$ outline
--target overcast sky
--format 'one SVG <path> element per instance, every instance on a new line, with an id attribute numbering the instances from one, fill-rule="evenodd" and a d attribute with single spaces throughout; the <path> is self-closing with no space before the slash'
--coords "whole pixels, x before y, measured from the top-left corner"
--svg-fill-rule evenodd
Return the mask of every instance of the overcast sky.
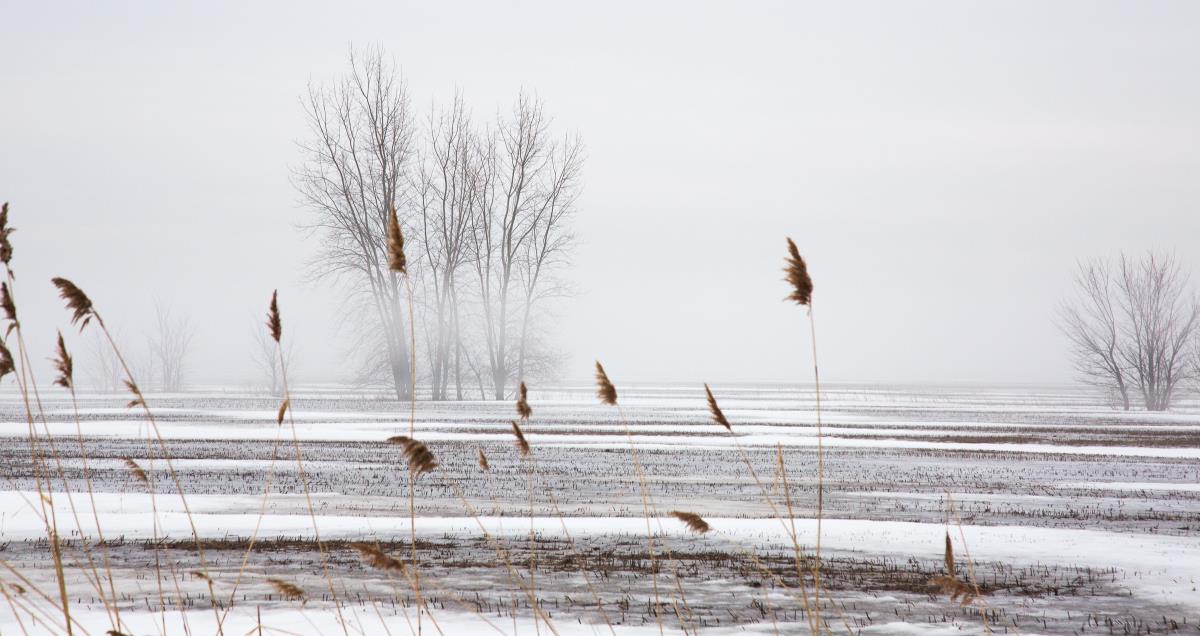
<path id="1" fill-rule="evenodd" d="M 807 380 L 811 375 L 804 312 L 783 302 L 784 236 L 793 236 L 811 265 L 823 374 L 832 380 L 880 382 L 1060 382 L 1073 378 L 1065 344 L 1054 324 L 1055 304 L 1068 292 L 1075 260 L 1152 248 L 1175 250 L 1200 282 L 1200 3 L 1190 2 L 1039 2 L 721 3 L 582 3 L 8 2 L 0 11 L 0 199 L 11 201 L 20 310 L 30 338 L 50 356 L 53 331 L 68 319 L 47 279 L 56 274 L 76 280 L 129 340 L 140 340 L 155 299 L 191 316 L 199 331 L 192 379 L 212 382 L 249 377 L 249 347 L 272 288 L 279 287 L 287 333 L 297 340 L 302 379 L 341 380 L 353 369 L 336 334 L 338 290 L 302 282 L 303 264 L 318 246 L 294 227 L 305 217 L 288 177 L 307 132 L 299 99 L 308 82 L 331 80 L 346 69 L 349 46 L 380 45 L 402 68 L 417 107 L 462 90 L 479 119 L 507 106 L 522 87 L 542 97 L 559 130 L 579 133 L 587 148 L 573 279 L 580 293 L 559 310 L 567 378 L 585 378 L 598 357 L 617 381 L 698 381 Z"/>

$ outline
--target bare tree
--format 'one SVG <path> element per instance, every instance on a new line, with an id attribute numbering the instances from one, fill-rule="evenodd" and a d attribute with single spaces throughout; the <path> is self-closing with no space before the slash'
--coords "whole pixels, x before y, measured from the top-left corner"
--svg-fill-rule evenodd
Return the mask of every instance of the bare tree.
<path id="1" fill-rule="evenodd" d="M 170 308 L 156 302 L 155 307 L 155 332 L 148 340 L 150 357 L 160 390 L 171 392 L 182 390 L 187 362 L 195 332 L 190 320 L 185 316 L 174 317 Z"/>
<path id="2" fill-rule="evenodd" d="M 1176 391 L 1193 377 L 1194 369 L 1188 357 L 1193 338 L 1200 326 L 1200 306 L 1194 294 L 1188 292 L 1188 279 L 1175 256 L 1150 254 L 1137 261 L 1121 256 L 1118 286 L 1122 293 L 1125 316 L 1124 335 L 1129 344 L 1121 349 L 1123 359 L 1131 370 L 1148 410 L 1159 411 L 1167 410 Z"/>
<path id="3" fill-rule="evenodd" d="M 370 308 L 370 331 L 379 338 L 389 378 L 398 399 L 407 399 L 414 390 L 401 278 L 387 267 L 387 222 L 390 208 L 401 210 L 412 152 L 413 127 L 406 87 L 379 51 L 369 51 L 363 58 L 351 53 L 349 75 L 335 83 L 321 87 L 310 86 L 305 105 L 313 138 L 301 145 L 306 159 L 293 173 L 293 182 L 313 216 L 307 228 L 322 237 L 324 249 L 312 268 L 314 277 L 348 281 L 350 292 Z M 412 236 L 411 223 L 401 218 L 407 236 Z"/>
<path id="4" fill-rule="evenodd" d="M 427 336 L 432 398 L 436 400 L 446 399 L 452 371 L 458 399 L 462 397 L 462 346 L 458 274 L 469 258 L 468 242 L 482 187 L 478 139 L 472 129 L 461 95 L 456 95 L 451 108 L 433 113 L 428 130 L 428 149 L 424 155 L 414 197 L 420 222 L 421 242 L 426 269 L 431 319 Z"/>
<path id="5" fill-rule="evenodd" d="M 1130 409 L 1129 383 L 1119 348 L 1121 311 L 1114 297 L 1115 286 L 1108 265 L 1101 261 L 1080 264 L 1075 280 L 1078 292 L 1077 297 L 1063 304 L 1060 310 L 1061 328 L 1073 344 L 1076 369 L 1084 382 L 1115 393 L 1125 411 Z"/>
<path id="6" fill-rule="evenodd" d="M 1200 372 L 1188 355 L 1200 326 L 1200 305 L 1187 288 L 1187 278 L 1174 256 L 1149 253 L 1137 261 L 1122 255 L 1115 268 L 1101 261 L 1081 264 L 1076 279 L 1079 294 L 1060 309 L 1061 327 L 1073 344 L 1076 367 L 1084 381 L 1112 391 L 1126 410 L 1130 409 L 1132 391 L 1139 391 L 1146 410 L 1166 410 L 1179 389 Z"/>
<path id="7" fill-rule="evenodd" d="M 566 220 L 574 202 L 574 189 L 582 154 L 578 142 L 560 143 L 550 136 L 548 119 L 540 101 L 521 93 L 509 118 L 501 121 L 496 130 L 484 143 L 480 180 L 483 191 L 471 235 L 472 259 L 477 275 L 479 301 L 482 308 L 487 361 L 494 399 L 505 399 L 508 384 L 521 369 L 521 331 L 528 331 L 521 325 L 522 307 L 537 297 L 538 273 L 538 254 L 543 253 L 542 266 L 549 264 L 559 248 L 567 244 Z M 523 295 L 521 286 L 523 275 L 529 286 Z"/>

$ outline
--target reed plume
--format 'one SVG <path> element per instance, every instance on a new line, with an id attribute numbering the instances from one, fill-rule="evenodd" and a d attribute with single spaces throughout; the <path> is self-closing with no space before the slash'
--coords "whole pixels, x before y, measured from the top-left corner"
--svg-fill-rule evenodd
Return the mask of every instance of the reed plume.
<path id="1" fill-rule="evenodd" d="M 523 457 L 527 457 L 531 451 L 530 446 L 518 424 L 516 421 L 512 421 L 512 430 L 516 439 L 516 445 L 520 453 Z"/>
<path id="2" fill-rule="evenodd" d="M 409 470 L 416 476 L 433 471 L 439 465 L 434 456 L 424 444 L 407 436 L 394 436 L 387 439 L 387 443 L 402 445 L 403 453 L 409 465 Z"/>
<path id="3" fill-rule="evenodd" d="M 200 579 L 209 583 L 214 583 L 213 579 L 205 573 L 197 570 L 190 572 L 191 576 Z"/>
<path id="4" fill-rule="evenodd" d="M 784 270 L 786 275 L 786 280 L 792 288 L 792 293 L 786 298 L 804 306 L 810 306 L 813 289 L 813 283 L 808 273 L 806 263 L 800 255 L 796 246 L 792 239 L 787 238 L 788 256 Z"/>
<path id="5" fill-rule="evenodd" d="M 363 561 L 369 566 L 382 571 L 393 572 L 407 577 L 407 569 L 401 561 L 385 553 L 377 546 L 363 542 L 356 542 L 351 544 L 351 547 L 358 552 Z"/>
<path id="6" fill-rule="evenodd" d="M 6 335 L 18 326 L 15 304 L 10 293 L 9 287 L 7 282 L 0 282 L 0 308 L 4 310 L 5 318 L 11 322 L 6 331 Z"/>
<path id="7" fill-rule="evenodd" d="M 694 513 L 673 510 L 669 512 L 669 516 L 673 517 L 685 524 L 689 530 L 698 534 L 703 534 L 711 531 L 711 526 L 701 517 Z"/>
<path id="8" fill-rule="evenodd" d="M 516 410 L 522 420 L 527 420 L 531 417 L 533 412 L 527 400 L 527 389 L 526 384 L 522 381 L 519 386 L 518 399 L 516 403 Z"/>
<path id="9" fill-rule="evenodd" d="M 96 316 L 92 303 L 85 293 L 69 280 L 59 277 L 53 277 L 52 282 L 59 290 L 60 297 L 67 302 L 67 307 L 74 313 L 71 320 L 72 324 L 79 324 L 80 332 L 84 329 L 92 318 Z"/>
<path id="10" fill-rule="evenodd" d="M 732 432 L 731 425 L 724 415 L 708 385 L 705 382 L 704 386 L 706 394 L 707 402 L 710 413 L 714 422 L 724 427 L 728 431 Z"/>
<path id="11" fill-rule="evenodd" d="M 52 360 L 57 376 L 52 384 L 68 389 L 73 389 L 73 360 L 66 349 L 64 340 L 60 331 L 57 338 L 57 346 L 56 357 Z"/>
<path id="12" fill-rule="evenodd" d="M 267 583 L 278 592 L 281 596 L 287 600 L 304 600 L 306 596 L 303 590 L 294 584 L 277 578 L 268 578 Z"/>
<path id="13" fill-rule="evenodd" d="M 135 407 L 140 405 L 144 407 L 145 403 L 144 398 L 139 388 L 132 380 L 126 379 L 124 382 L 128 391 L 134 395 L 134 399 L 127 403 L 126 407 L 129 408 Z"/>
<path id="14" fill-rule="evenodd" d="M 130 473 L 139 481 L 148 486 L 150 483 L 149 477 L 145 471 L 134 459 L 128 458 L 123 458 L 123 462 Z"/>
<path id="15" fill-rule="evenodd" d="M 0 259 L 7 267 L 11 261 L 12 255 L 12 247 L 10 242 L 9 235 L 16 229 L 8 227 L 8 204 L 6 201 L 0 208 Z"/>
<path id="16" fill-rule="evenodd" d="M 280 314 L 277 301 L 277 290 L 273 291 L 269 308 L 267 324 L 271 337 L 279 344 L 282 335 Z"/>
<path id="17" fill-rule="evenodd" d="M 0 340 L 0 379 L 9 374 L 15 372 L 15 362 L 10 351 L 4 343 Z"/>
<path id="18" fill-rule="evenodd" d="M 389 207 L 388 229 L 388 262 L 390 270 L 407 275 L 407 263 L 404 251 L 404 239 L 394 205 Z"/>
<path id="19" fill-rule="evenodd" d="M 952 543 L 950 535 L 947 530 L 945 537 L 944 563 L 947 573 L 953 576 L 955 572 L 955 563 Z"/>
<path id="20" fill-rule="evenodd" d="M 603 367 L 598 360 L 595 365 L 596 369 L 595 377 L 597 384 L 597 394 L 602 404 L 617 406 L 617 393 L 615 388 L 609 379 Z"/>
<path id="21" fill-rule="evenodd" d="M 813 361 L 815 400 L 817 452 L 817 520 L 815 554 L 813 565 L 815 623 L 819 628 L 821 624 L 821 580 L 820 576 L 821 562 L 824 478 L 824 460 L 821 403 L 821 393 L 816 336 L 815 321 L 812 304 L 813 283 L 808 271 L 807 264 L 801 256 L 794 242 L 789 236 L 787 240 L 788 255 L 785 262 L 785 279 L 792 289 L 786 299 L 808 308 L 808 313 Z"/>
<path id="22" fill-rule="evenodd" d="M 482 448 L 477 448 L 477 454 L 478 464 L 483 471 L 490 471 L 490 466 L 487 457 Z"/>
<path id="23" fill-rule="evenodd" d="M 280 406 L 277 413 L 277 425 L 282 425 L 285 415 L 290 407 L 290 398 L 283 400 Z"/>

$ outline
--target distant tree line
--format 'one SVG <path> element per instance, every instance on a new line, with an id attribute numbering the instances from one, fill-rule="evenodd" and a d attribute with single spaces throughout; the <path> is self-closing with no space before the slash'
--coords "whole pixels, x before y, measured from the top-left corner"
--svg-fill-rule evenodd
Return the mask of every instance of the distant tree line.
<path id="1" fill-rule="evenodd" d="M 1149 411 L 1165 411 L 1184 391 L 1193 390 L 1200 379 L 1200 304 L 1178 259 L 1170 254 L 1149 253 L 1137 258 L 1122 255 L 1114 262 L 1097 260 L 1080 264 L 1076 277 L 1076 294 L 1065 302 L 1060 309 L 1060 326 L 1072 344 L 1075 364 L 1082 380 L 1108 392 L 1119 406 L 1129 411 L 1136 401 Z"/>
<path id="2" fill-rule="evenodd" d="M 429 387 L 432 399 L 505 398 L 519 380 L 543 376 L 554 368 L 557 357 L 548 337 L 549 298 L 565 293 L 563 274 L 573 242 L 571 223 L 580 189 L 582 146 L 579 138 L 555 135 L 541 101 L 521 92 L 510 110 L 483 124 L 476 120 L 460 94 L 418 118 L 403 80 L 378 50 L 363 55 L 351 54 L 349 74 L 334 83 L 310 86 L 304 102 L 311 135 L 300 143 L 304 159 L 293 171 L 293 182 L 310 214 L 304 226 L 322 242 L 312 270 L 313 278 L 332 280 L 347 293 L 347 322 L 355 331 L 355 345 L 362 358 L 361 380 L 388 384 L 400 400 L 412 396 L 418 380 Z M 409 276 L 388 270 L 387 222 L 394 207 L 403 229 Z"/>

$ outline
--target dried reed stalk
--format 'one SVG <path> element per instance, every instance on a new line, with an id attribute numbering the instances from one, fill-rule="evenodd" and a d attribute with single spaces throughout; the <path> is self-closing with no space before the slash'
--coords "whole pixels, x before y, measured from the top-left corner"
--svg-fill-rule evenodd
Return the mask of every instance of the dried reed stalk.
<path id="1" fill-rule="evenodd" d="M 667 513 L 671 516 L 682 522 L 689 530 L 698 534 L 708 533 L 711 529 L 710 525 L 701 517 L 697 514 L 688 512 L 674 510 Z"/>
<path id="2" fill-rule="evenodd" d="M 519 416 L 523 420 L 528 420 L 532 415 L 532 409 L 528 403 L 527 398 L 527 388 L 525 383 L 523 380 L 519 386 L 518 399 L 516 403 L 516 410 Z"/>
<path id="3" fill-rule="evenodd" d="M 817 532 L 813 570 L 814 574 L 814 595 L 817 617 L 818 631 L 821 624 L 820 614 L 821 608 L 820 602 L 821 586 L 820 574 L 822 534 L 824 479 L 824 461 L 821 404 L 821 395 L 815 324 L 812 305 L 813 283 L 806 263 L 800 254 L 793 240 L 789 237 L 787 241 L 787 255 L 784 269 L 786 281 L 791 288 L 791 292 L 786 299 L 808 308 L 808 313 L 813 361 L 816 420 L 818 486 L 817 491 Z"/>
<path id="4" fill-rule="evenodd" d="M 387 229 L 388 265 L 390 270 L 407 276 L 407 262 L 404 250 L 404 239 L 398 219 L 396 208 L 393 204 L 389 209 Z"/>
<path id="5" fill-rule="evenodd" d="M 394 444 L 402 446 L 402 452 L 408 463 L 410 472 L 417 476 L 431 472 L 438 466 L 438 462 L 426 445 L 407 436 L 394 436 L 387 439 L 387 443 Z"/>
<path id="6" fill-rule="evenodd" d="M 57 339 L 56 356 L 53 360 L 54 368 L 57 374 L 53 384 L 73 391 L 73 360 L 66 348 L 62 333 L 58 332 Z"/>
<path id="7" fill-rule="evenodd" d="M 125 465 L 127 470 L 139 481 L 145 485 L 150 486 L 150 481 L 148 475 L 146 472 L 136 461 L 127 457 L 122 460 Z"/>
<path id="8" fill-rule="evenodd" d="M 617 406 L 617 392 L 614 386 L 608 377 L 603 367 L 599 361 L 595 362 L 595 377 L 597 384 L 597 395 L 601 402 L 606 405 Z"/>
<path id="9" fill-rule="evenodd" d="M 363 542 L 356 542 L 351 544 L 352 548 L 357 551 L 364 562 L 371 567 L 383 571 L 396 573 L 404 577 L 408 576 L 407 570 L 402 561 L 383 552 L 379 546 Z"/>
<path id="10" fill-rule="evenodd" d="M 306 596 L 305 592 L 298 586 L 290 582 L 276 578 L 269 578 L 265 580 L 270 586 L 286 600 L 305 600 Z"/>
<path id="11" fill-rule="evenodd" d="M 530 446 L 516 420 L 511 422 L 512 429 L 515 439 L 516 445 L 522 457 L 528 457 L 531 451 Z"/>
<path id="12" fill-rule="evenodd" d="M 732 432 L 731 426 L 719 406 L 707 383 L 704 386 L 708 407 L 711 415 L 714 422 L 724 427 L 727 431 Z"/>

